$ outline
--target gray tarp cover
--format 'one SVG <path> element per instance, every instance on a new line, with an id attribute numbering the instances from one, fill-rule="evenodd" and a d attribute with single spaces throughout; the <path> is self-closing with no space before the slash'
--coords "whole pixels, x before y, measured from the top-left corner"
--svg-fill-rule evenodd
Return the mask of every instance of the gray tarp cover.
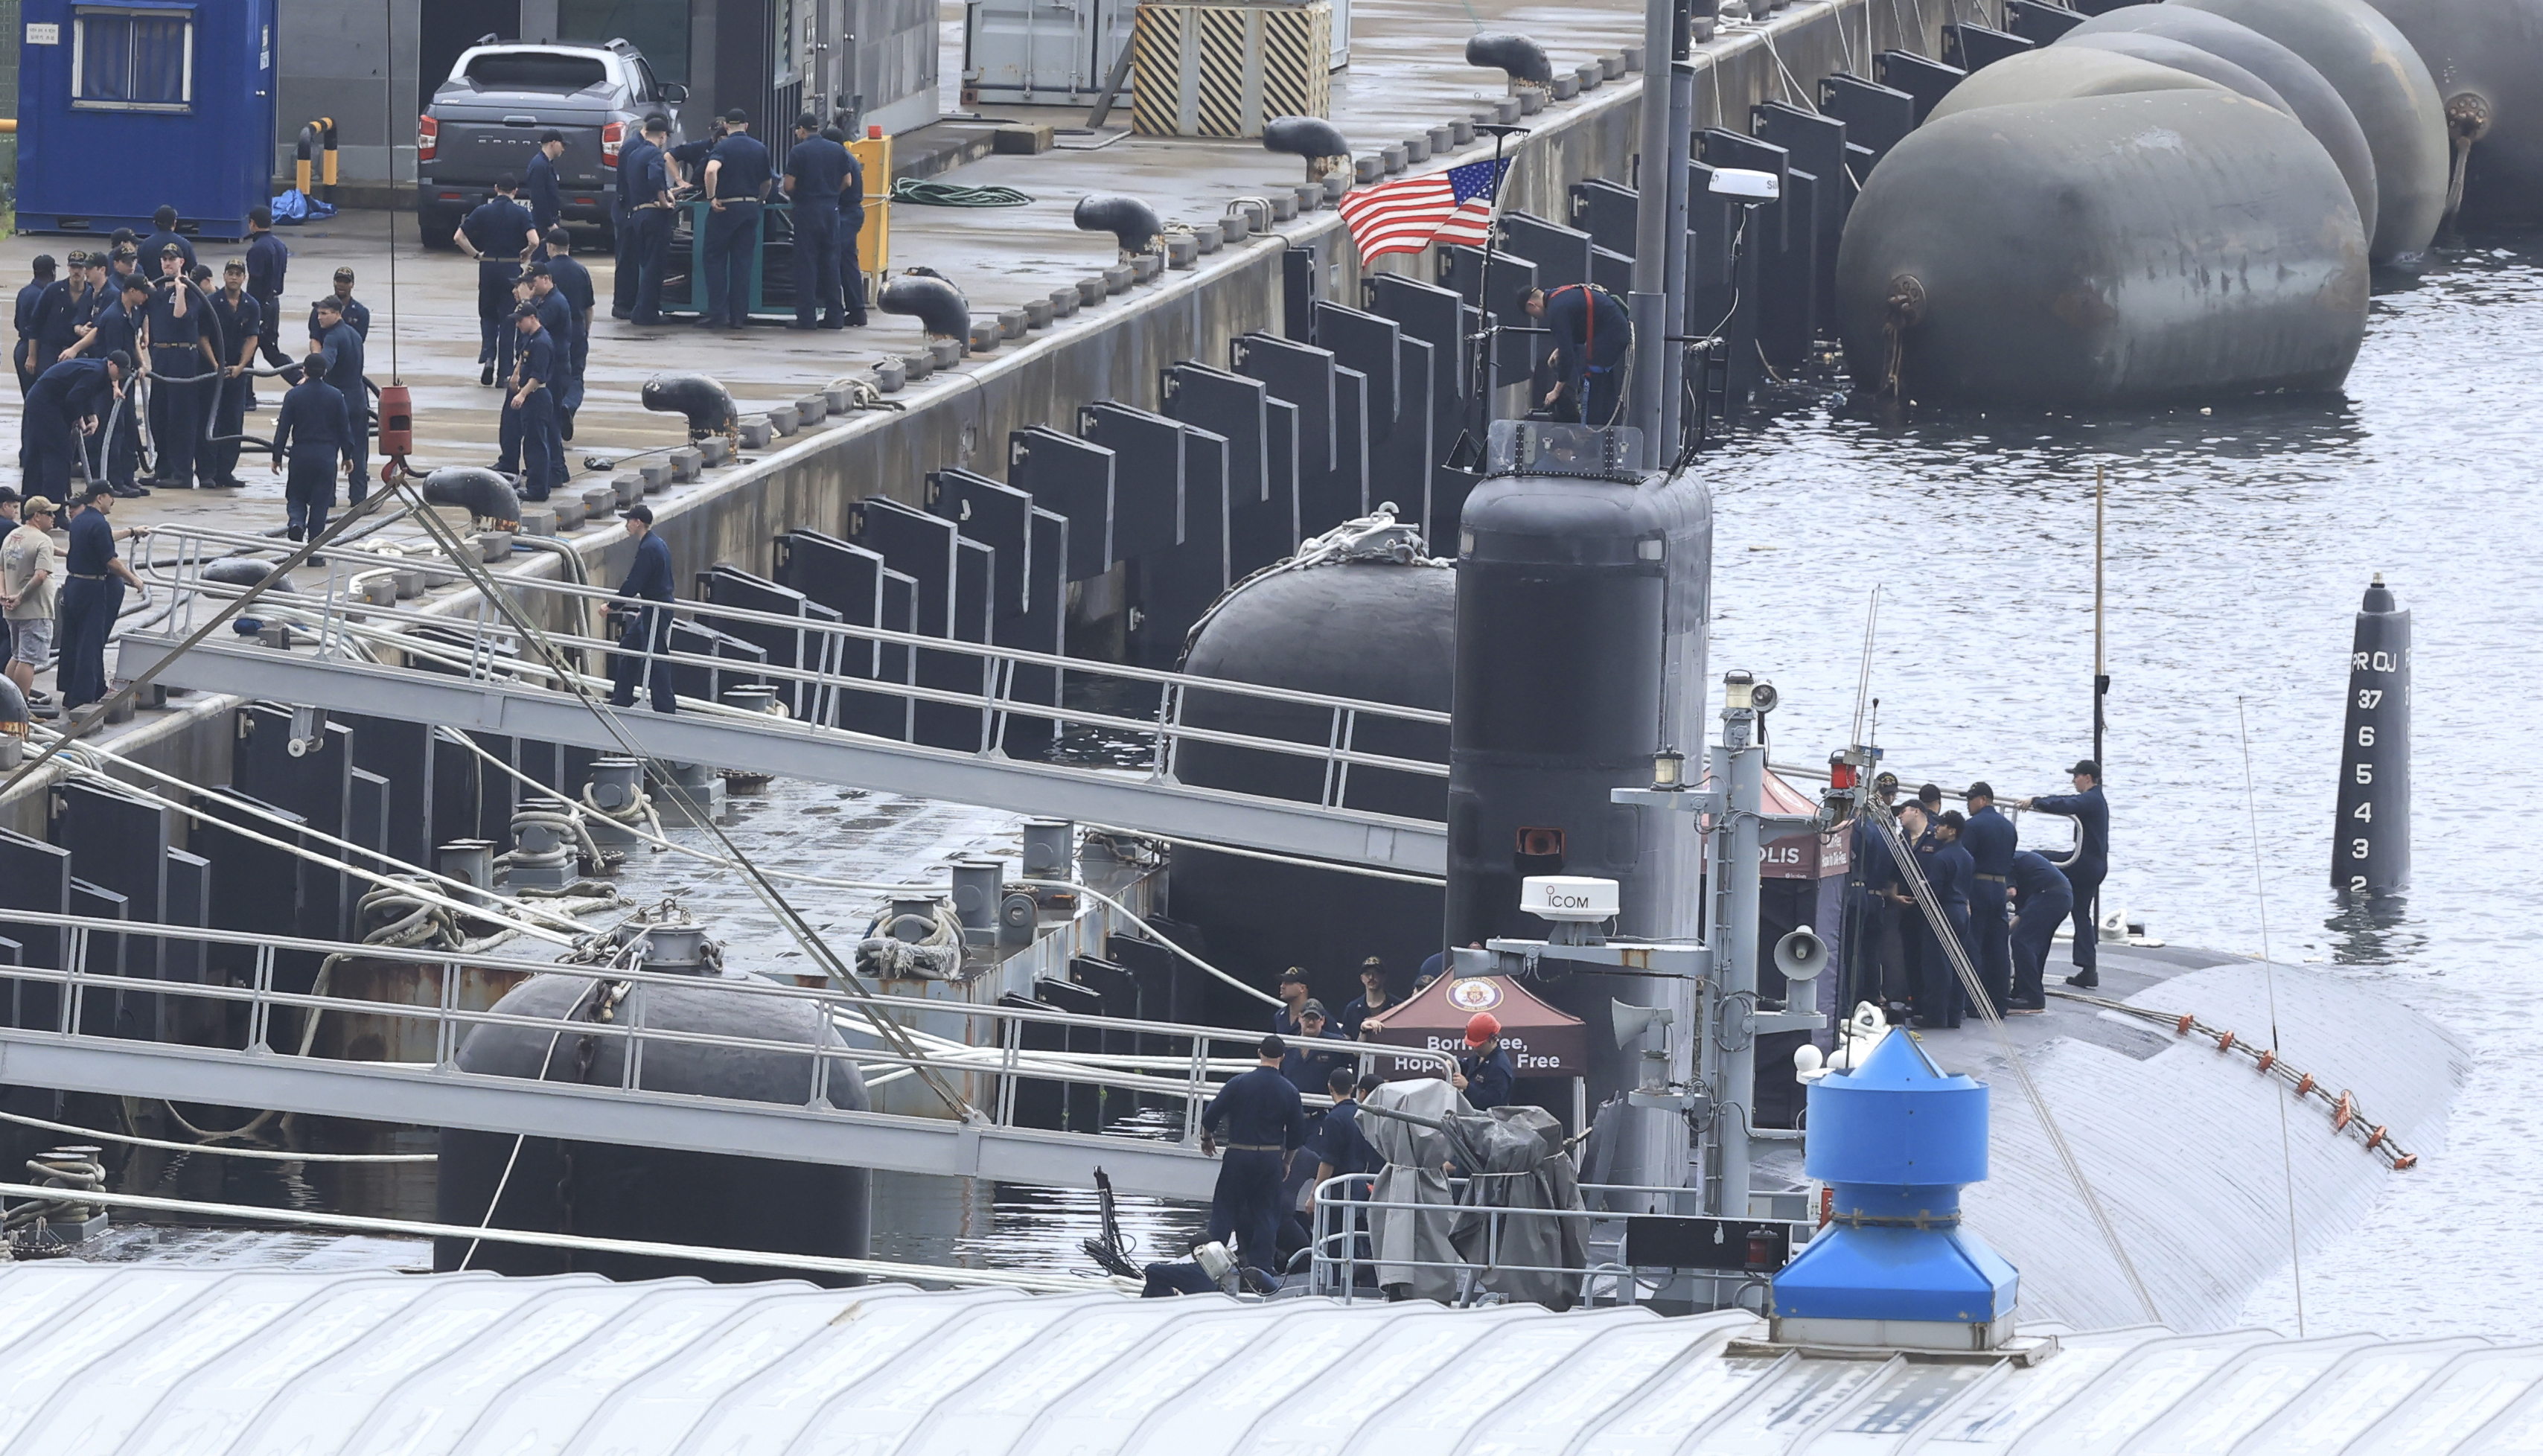
<path id="1" fill-rule="evenodd" d="M 1361 1126 L 1388 1165 L 1374 1187 L 1373 1202 L 1438 1205 L 1440 1212 L 1406 1207 L 1372 1210 L 1371 1225 L 1380 1285 L 1402 1286 L 1413 1296 L 1451 1303 L 1472 1286 L 1560 1309 L 1577 1302 L 1580 1281 L 1559 1274 L 1484 1268 L 1488 1256 L 1496 1265 L 1533 1265 L 1576 1269 L 1585 1267 L 1586 1218 L 1503 1217 L 1496 1239 L 1490 1208 L 1582 1209 L 1576 1175 L 1558 1120 L 1541 1109 L 1520 1105 L 1478 1113 L 1442 1079 L 1417 1079 L 1390 1084 L 1369 1094 L 1368 1107 L 1452 1123 L 1481 1166 L 1469 1183 L 1459 1210 L 1444 1168 L 1456 1156 L 1445 1133 L 1376 1113 L 1362 1115 Z M 1478 1271 L 1462 1280 L 1456 1267 L 1461 1263 Z"/>

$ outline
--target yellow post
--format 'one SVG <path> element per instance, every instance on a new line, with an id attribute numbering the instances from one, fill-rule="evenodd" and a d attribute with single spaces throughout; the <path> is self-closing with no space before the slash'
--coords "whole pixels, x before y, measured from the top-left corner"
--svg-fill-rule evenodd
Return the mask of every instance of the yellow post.
<path id="1" fill-rule="evenodd" d="M 865 220 L 859 236 L 859 268 L 872 279 L 888 270 L 890 194 L 892 188 L 892 139 L 887 135 L 871 135 L 849 143 L 864 172 Z"/>
<path id="2" fill-rule="evenodd" d="M 323 184 L 332 190 L 338 182 L 339 151 L 335 123 L 332 117 L 321 117 L 319 123 L 323 147 Z"/>

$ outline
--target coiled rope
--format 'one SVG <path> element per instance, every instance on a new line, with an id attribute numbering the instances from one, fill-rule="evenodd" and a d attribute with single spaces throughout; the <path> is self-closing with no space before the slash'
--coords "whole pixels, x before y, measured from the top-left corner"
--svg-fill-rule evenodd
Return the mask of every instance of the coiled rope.
<path id="1" fill-rule="evenodd" d="M 967 208 L 1007 207 L 1031 204 L 1036 198 L 1016 189 L 994 185 L 970 186 L 935 180 L 903 177 L 895 181 L 890 193 L 891 201 L 914 205 Z"/>

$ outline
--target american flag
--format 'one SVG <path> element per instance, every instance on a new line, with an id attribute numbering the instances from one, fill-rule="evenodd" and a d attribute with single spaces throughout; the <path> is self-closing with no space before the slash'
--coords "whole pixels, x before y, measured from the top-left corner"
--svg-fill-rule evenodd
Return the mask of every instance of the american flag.
<path id="1" fill-rule="evenodd" d="M 1471 163 L 1425 177 L 1404 179 L 1348 194 L 1339 208 L 1358 248 L 1363 265 L 1388 254 L 1419 252 L 1433 242 L 1481 245 L 1486 241 L 1497 185 L 1509 163 L 1505 160 Z"/>

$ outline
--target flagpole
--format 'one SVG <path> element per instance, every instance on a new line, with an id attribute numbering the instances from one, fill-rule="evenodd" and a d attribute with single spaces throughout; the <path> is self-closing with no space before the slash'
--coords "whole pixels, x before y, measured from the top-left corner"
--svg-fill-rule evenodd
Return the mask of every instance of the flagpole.
<path id="1" fill-rule="evenodd" d="M 1453 453 L 1471 469 L 1479 468 L 1492 415 L 1494 381 L 1493 356 L 1497 347 L 1500 312 L 1492 290 L 1499 225 L 1508 181 L 1503 162 L 1504 141 L 1510 134 L 1525 135 L 1529 128 L 1504 123 L 1486 123 L 1478 128 L 1491 131 L 1495 139 L 1492 184 L 1492 204 L 1487 220 L 1482 269 L 1478 289 L 1484 323 L 1473 362 L 1469 432 L 1466 444 Z"/>

